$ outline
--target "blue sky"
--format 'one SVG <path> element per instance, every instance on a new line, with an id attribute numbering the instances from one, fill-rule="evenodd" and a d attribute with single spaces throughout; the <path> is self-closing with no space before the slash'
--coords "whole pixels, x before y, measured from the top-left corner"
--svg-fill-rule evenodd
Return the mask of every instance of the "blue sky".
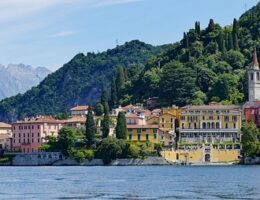
<path id="1" fill-rule="evenodd" d="M 234 18 L 238 18 L 245 10 L 250 8 L 255 5 L 260 0 L 0 0 L 0 63 L 6 65 L 10 63 L 20 63 L 29 64 L 33 66 L 45 66 L 54 71 L 70 60 L 76 54 L 80 52 L 85 53 L 91 51 L 99 52 L 116 46 L 116 40 L 120 45 L 129 40 L 137 39 L 155 45 L 175 42 L 182 38 L 183 32 L 194 26 L 194 21 L 200 21 L 203 28 L 207 25 L 210 18 L 223 25 L 227 25 L 231 24 Z"/>

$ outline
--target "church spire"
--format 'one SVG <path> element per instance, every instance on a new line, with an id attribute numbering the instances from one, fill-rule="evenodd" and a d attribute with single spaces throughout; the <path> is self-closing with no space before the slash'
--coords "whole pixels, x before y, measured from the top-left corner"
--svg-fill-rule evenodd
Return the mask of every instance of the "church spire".
<path id="1" fill-rule="evenodd" d="M 259 69 L 259 65 L 258 61 L 257 56 L 256 48 L 254 48 L 253 59 L 253 69 Z"/>

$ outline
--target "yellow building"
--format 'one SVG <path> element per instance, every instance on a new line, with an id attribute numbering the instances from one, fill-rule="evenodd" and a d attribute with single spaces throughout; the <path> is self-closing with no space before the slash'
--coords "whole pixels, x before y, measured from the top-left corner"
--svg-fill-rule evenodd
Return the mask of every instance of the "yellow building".
<path id="1" fill-rule="evenodd" d="M 183 107 L 181 111 L 180 122 L 180 143 L 212 143 L 235 142 L 240 142 L 241 133 L 240 133 L 242 121 L 241 113 L 242 113 L 240 106 L 230 105 L 204 105 L 202 106 L 189 106 Z"/>
<path id="2" fill-rule="evenodd" d="M 161 128 L 165 128 L 175 130 L 175 123 L 176 119 L 179 119 L 180 111 L 178 107 L 173 105 L 172 107 L 163 108 L 161 114 L 159 118 L 159 127 Z"/>
<path id="3" fill-rule="evenodd" d="M 132 141 L 135 142 L 149 142 L 147 141 L 154 143 L 159 143 L 160 141 L 159 136 L 158 125 L 127 125 L 127 139 Z"/>

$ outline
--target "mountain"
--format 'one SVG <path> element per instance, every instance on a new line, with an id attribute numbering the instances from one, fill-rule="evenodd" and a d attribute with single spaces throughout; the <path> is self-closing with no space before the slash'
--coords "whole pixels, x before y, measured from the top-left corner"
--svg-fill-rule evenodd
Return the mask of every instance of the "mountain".
<path id="1" fill-rule="evenodd" d="M 37 86 L 51 71 L 44 67 L 40 67 L 34 68 L 28 65 L 20 64 L 10 64 L 6 67 L 0 64 L 0 99 L 1 99 L 15 95 L 19 93 L 23 93 L 32 88 L 33 86 Z"/>
<path id="2" fill-rule="evenodd" d="M 242 15 L 238 20 L 234 19 L 233 24 L 223 27 L 216 23 L 211 18 L 208 25 L 205 29 L 201 29 L 199 22 L 196 22 L 194 27 L 184 34 L 182 40 L 173 44 L 170 49 L 147 64 L 138 79 L 131 80 L 130 86 L 123 90 L 122 94 L 118 97 L 120 102 L 124 102 L 124 97 L 131 97 L 130 102 L 141 102 L 147 98 L 155 96 L 159 98 L 157 106 L 167 106 L 173 104 L 180 106 L 190 104 L 199 105 L 211 102 L 211 101 L 220 102 L 224 104 L 241 104 L 247 100 L 248 93 L 246 68 L 251 65 L 254 47 L 260 56 L 260 2 L 257 5 Z"/>
<path id="3" fill-rule="evenodd" d="M 156 56 L 169 49 L 170 45 L 154 46 L 135 40 L 101 53 L 88 53 L 85 55 L 81 53 L 76 55 L 72 60 L 67 63 L 57 71 L 49 75 L 37 86 L 28 91 L 24 94 L 19 94 L 15 96 L 5 99 L 0 102 L 0 120 L 5 121 L 11 121 L 23 118 L 27 116 L 32 116 L 42 114 L 52 114 L 64 112 L 64 111 L 77 104 L 90 104 L 98 101 L 102 87 L 108 88 L 110 84 L 111 79 L 115 74 L 118 66 L 123 66 L 127 69 L 136 68 L 142 70 L 150 57 Z"/>

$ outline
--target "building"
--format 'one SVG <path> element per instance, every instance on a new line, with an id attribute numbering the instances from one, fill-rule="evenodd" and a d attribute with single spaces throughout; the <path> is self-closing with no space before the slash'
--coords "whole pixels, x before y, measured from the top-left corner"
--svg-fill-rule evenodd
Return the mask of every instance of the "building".
<path id="1" fill-rule="evenodd" d="M 86 116 L 73 116 L 73 117 L 63 121 L 64 125 L 65 126 L 75 128 L 79 128 L 85 126 L 86 120 Z"/>
<path id="2" fill-rule="evenodd" d="M 14 123 L 12 123 L 12 150 L 17 151 L 30 153 L 39 151 L 39 147 L 45 142 L 46 142 L 46 137 L 49 136 L 53 136 L 57 137 L 60 129 L 61 129 L 63 125 L 63 121 L 56 120 L 51 117 L 43 116 L 38 116 L 38 117 L 26 119 L 23 121 L 18 121 Z"/>
<path id="3" fill-rule="evenodd" d="M 0 122 L 0 136 L 2 134 L 6 134 L 10 136 L 11 136 L 11 125 L 9 124 L 5 124 L 7 123 Z"/>
<path id="4" fill-rule="evenodd" d="M 11 150 L 11 136 L 8 134 L 0 134 L 0 150 Z"/>
<path id="5" fill-rule="evenodd" d="M 134 142 L 146 142 L 159 143 L 160 139 L 159 136 L 158 125 L 127 125 L 127 139 Z"/>
<path id="6" fill-rule="evenodd" d="M 72 117 L 73 116 L 86 116 L 88 112 L 88 106 L 78 106 L 74 107 L 70 109 Z"/>
<path id="7" fill-rule="evenodd" d="M 255 123 L 256 126 L 260 128 L 260 79 L 259 74 L 260 72 L 259 65 L 257 57 L 256 49 L 254 49 L 253 57 L 253 61 L 251 66 L 249 67 L 248 72 L 248 84 L 249 98 L 248 96 L 249 101 L 244 104 L 244 111 L 245 121 L 247 122 L 251 121 Z"/>
<path id="8" fill-rule="evenodd" d="M 242 122 L 241 110 L 240 106 L 232 105 L 221 105 L 213 104 L 215 105 L 191 106 L 187 106 L 182 108 L 180 119 L 180 143 L 196 143 L 194 144 L 211 143 L 236 142 L 240 142 L 240 133 Z"/>
<path id="9" fill-rule="evenodd" d="M 256 101 L 260 101 L 260 72 L 259 65 L 257 57 L 256 48 L 254 50 L 253 56 L 253 60 L 252 64 L 249 68 L 247 72 L 248 74 L 248 83 L 249 101 L 250 103 Z"/>

